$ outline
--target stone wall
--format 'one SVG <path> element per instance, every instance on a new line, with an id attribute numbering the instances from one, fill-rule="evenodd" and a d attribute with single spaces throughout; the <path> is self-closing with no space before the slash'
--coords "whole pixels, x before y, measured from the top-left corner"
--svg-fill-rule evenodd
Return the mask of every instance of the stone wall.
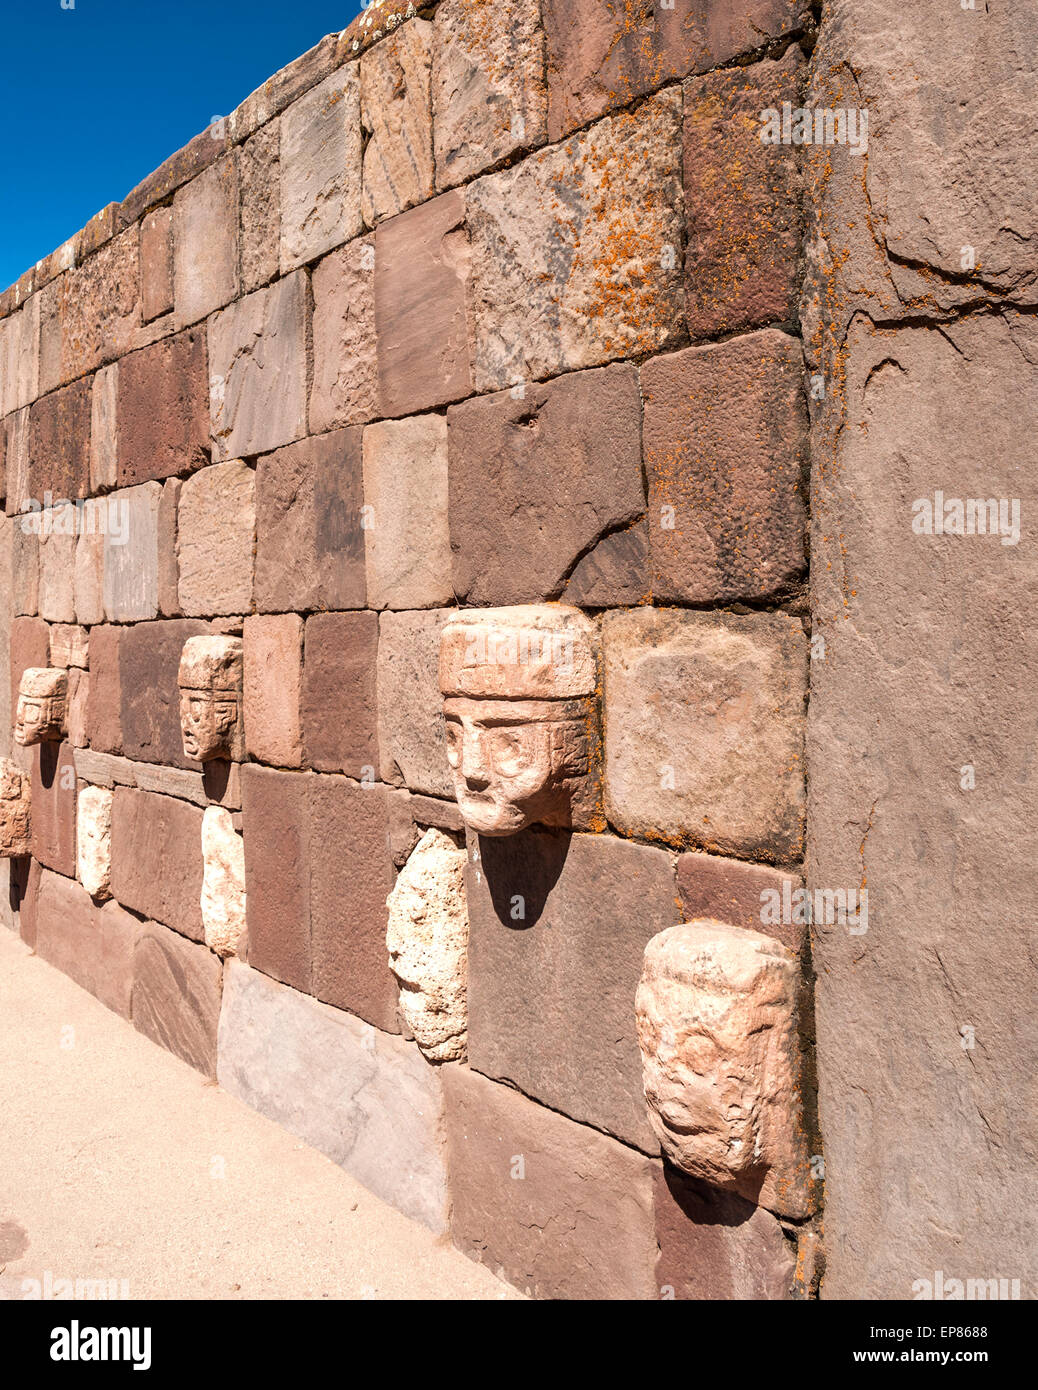
<path id="1" fill-rule="evenodd" d="M 815 1292 L 820 1144 L 814 1129 L 809 942 L 787 903 L 802 880 L 806 803 L 804 746 L 811 630 L 807 586 L 808 421 L 798 311 L 803 275 L 800 150 L 761 144 L 759 112 L 800 100 L 816 29 L 807 0 L 577 6 L 570 0 L 448 0 L 397 15 L 380 5 L 291 64 L 0 297 L 4 520 L 0 751 L 32 778 L 32 856 L 9 859 L 8 926 L 143 1032 L 328 1154 L 389 1201 L 536 1296 L 783 1298 Z M 634 999 L 650 938 L 695 918 L 763 934 L 798 973 L 799 1078 L 790 1094 L 801 1168 L 797 1195 L 711 1183 L 665 1162 L 644 1100 Z M 593 664 L 586 777 L 571 823 L 540 822 L 500 839 L 465 831 L 446 743 L 438 663 L 442 628 L 460 611 L 546 604 L 584 612 Z M 468 915 L 468 951 L 435 957 L 462 1022 L 431 1050 L 397 982 L 406 945 L 388 948 L 389 894 L 419 924 L 440 908 L 419 872 L 436 851 L 454 916 Z M 243 742 L 238 756 L 198 764 L 182 747 L 177 674 L 185 640 L 209 635 L 241 638 Z M 67 736 L 26 748 L 9 735 L 24 670 L 67 672 Z M 762 900 L 785 894 L 786 915 L 762 918 Z"/>

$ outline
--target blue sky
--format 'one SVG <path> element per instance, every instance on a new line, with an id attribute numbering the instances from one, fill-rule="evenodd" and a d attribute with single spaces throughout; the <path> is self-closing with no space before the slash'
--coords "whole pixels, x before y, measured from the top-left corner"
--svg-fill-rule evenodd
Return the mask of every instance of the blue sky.
<path id="1" fill-rule="evenodd" d="M 2 116 L 0 146 L 0 185 L 5 195 L 0 228 L 0 290 L 73 234 L 107 203 L 120 200 L 146 175 L 218 115 L 225 115 L 268 77 L 329 33 L 344 29 L 363 8 L 358 0 L 170 0 L 65 0 L 66 10 L 59 0 L 4 0 L 0 22 Z"/>

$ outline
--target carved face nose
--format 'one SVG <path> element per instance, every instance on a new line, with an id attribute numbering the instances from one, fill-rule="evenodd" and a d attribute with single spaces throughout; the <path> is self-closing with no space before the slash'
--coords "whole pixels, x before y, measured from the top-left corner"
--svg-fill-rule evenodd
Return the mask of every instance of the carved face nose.
<path id="1" fill-rule="evenodd" d="M 463 737 L 461 771 L 468 788 L 474 791 L 481 791 L 486 789 L 491 780 L 489 763 L 484 754 L 482 739 L 479 731 L 474 729 L 465 729 Z"/>

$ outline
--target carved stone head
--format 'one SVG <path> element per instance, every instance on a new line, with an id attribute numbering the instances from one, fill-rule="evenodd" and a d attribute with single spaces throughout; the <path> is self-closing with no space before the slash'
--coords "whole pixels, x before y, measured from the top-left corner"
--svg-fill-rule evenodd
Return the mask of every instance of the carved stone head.
<path id="1" fill-rule="evenodd" d="M 185 641 L 179 667 L 180 713 L 184 753 L 190 758 L 203 762 L 218 759 L 240 760 L 243 755 L 242 710 L 242 642 L 240 638 L 227 636 L 194 636 Z"/>
<path id="2" fill-rule="evenodd" d="M 0 858 L 17 858 L 31 853 L 31 779 L 12 762 L 6 759 L 0 759 Z"/>
<path id="3" fill-rule="evenodd" d="M 468 827 L 485 836 L 509 836 L 534 823 L 557 826 L 571 825 L 572 801 L 587 783 L 596 675 L 590 621 L 576 609 L 548 604 L 463 612 L 446 624 L 441 637 L 440 666 L 448 756 L 461 813 Z"/>
<path id="4" fill-rule="evenodd" d="M 24 746 L 50 741 L 61 741 L 66 731 L 68 680 L 66 670 L 54 668 L 28 668 L 23 673 L 19 688 L 14 736 L 16 742 Z"/>
<path id="5" fill-rule="evenodd" d="M 650 1122 L 668 1159 L 682 1171 L 792 1216 L 806 1215 L 811 1205 L 797 1081 L 794 1032 L 796 958 L 784 945 L 761 933 L 707 919 L 666 929 L 648 943 L 636 999 L 637 1027 Z"/>

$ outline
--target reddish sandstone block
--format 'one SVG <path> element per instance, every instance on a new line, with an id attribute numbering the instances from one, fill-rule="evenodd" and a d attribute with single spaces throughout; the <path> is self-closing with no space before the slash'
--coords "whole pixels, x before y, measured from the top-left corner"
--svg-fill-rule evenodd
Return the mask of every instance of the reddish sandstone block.
<path id="1" fill-rule="evenodd" d="M 200 903 L 203 867 L 201 841 L 202 809 L 171 797 L 117 785 L 113 798 L 111 839 L 112 853 L 111 888 L 113 897 L 124 906 L 197 941 L 204 939 Z"/>
<path id="2" fill-rule="evenodd" d="M 39 876 L 37 897 L 33 913 L 35 934 L 33 939 L 36 952 L 124 1018 L 130 1019 L 134 969 L 134 949 L 140 927 L 139 923 L 114 901 L 99 908 L 78 882 L 44 870 Z"/>
<path id="3" fill-rule="evenodd" d="M 802 886 L 801 876 L 762 865 L 693 852 L 680 855 L 677 861 L 677 883 L 683 909 L 682 921 L 691 921 L 698 918 L 712 919 L 771 935 L 795 951 L 802 945 L 805 929 L 803 924 L 765 920 L 763 908 L 770 905 L 777 893 L 780 907 L 787 883 L 789 895 Z"/>
<path id="4" fill-rule="evenodd" d="M 244 721 L 247 753 L 251 758 L 280 767 L 301 767 L 303 754 L 300 707 L 301 702 L 303 619 L 294 612 L 282 615 L 256 615 L 246 618 L 244 624 Z"/>
<path id="5" fill-rule="evenodd" d="M 255 500 L 255 471 L 238 459 L 205 467 L 184 482 L 179 496 L 176 556 L 179 570 L 178 595 L 180 610 L 189 615 L 243 614 L 251 611 L 256 523 Z"/>
<path id="6" fill-rule="evenodd" d="M 361 212 L 368 227 L 430 198 L 433 192 L 433 146 L 431 88 L 433 23 L 417 18 L 393 32 L 360 59 L 361 119 L 367 142 L 363 151 Z"/>
<path id="7" fill-rule="evenodd" d="M 279 178 L 280 122 L 275 119 L 251 136 L 239 149 L 241 265 L 242 292 L 247 293 L 266 284 L 277 275 L 280 232 Z"/>
<path id="8" fill-rule="evenodd" d="M 761 110 L 799 104 L 799 75 L 805 60 L 795 46 L 781 60 L 711 74 L 684 84 L 684 185 L 689 224 L 685 264 L 687 315 L 690 336 L 694 339 L 793 319 L 797 302 L 800 229 L 800 179 L 796 147 L 761 143 Z"/>
<path id="9" fill-rule="evenodd" d="M 202 466 L 209 460 L 209 390 L 205 332 L 198 327 L 161 341 L 123 358 L 119 364 L 117 393 L 118 447 L 118 483 L 125 486 L 168 476 Z"/>
<path id="10" fill-rule="evenodd" d="M 219 958 L 203 945 L 197 945 L 151 921 L 141 926 L 134 950 L 132 1008 L 133 1024 L 139 1031 L 209 1077 L 216 1075 L 217 1034 L 222 994 L 222 966 Z"/>
<path id="11" fill-rule="evenodd" d="M 802 491 L 806 429 L 800 341 L 770 329 L 719 344 L 685 350 L 645 364 L 641 376 L 645 407 L 644 442 L 649 488 L 649 515 L 654 597 L 658 601 L 719 602 L 770 595 L 797 576 L 805 565 L 806 510 Z"/>
<path id="12" fill-rule="evenodd" d="M 47 667 L 49 663 L 49 629 L 47 623 L 35 617 L 15 617 L 10 624 L 10 658 L 11 708 L 12 716 L 16 709 L 20 682 L 24 671 L 31 667 Z"/>
<path id="13" fill-rule="evenodd" d="M 367 422 L 378 415 L 378 377 L 375 322 L 375 239 L 369 236 L 357 239 L 322 259 L 313 271 L 313 379 L 309 407 L 310 430 L 316 434 L 337 426 Z"/>
<path id="14" fill-rule="evenodd" d="M 5 513 L 10 516 L 23 510 L 25 501 L 31 496 L 29 488 L 29 406 L 6 417 L 4 433 L 5 451 Z"/>
<path id="15" fill-rule="evenodd" d="M 32 949 L 36 950 L 37 922 L 37 911 L 39 899 L 39 886 L 44 870 L 37 860 L 31 858 L 27 861 L 12 861 L 12 877 L 9 891 L 12 899 L 17 898 L 18 916 L 18 929 L 22 940 Z M 15 874 L 16 863 L 18 867 Z"/>
<path id="16" fill-rule="evenodd" d="M 357 613 L 330 613 L 311 616 L 306 623 L 303 677 L 302 716 L 304 744 L 309 762 L 318 771 L 337 771 L 373 781 L 378 769 L 376 667 L 378 620 L 376 613 L 366 611 Z"/>
<path id="17" fill-rule="evenodd" d="M 91 379 L 86 378 L 41 398 L 29 409 L 28 466 L 28 495 L 43 504 L 45 492 L 50 491 L 53 499 L 86 497 L 90 491 L 90 445 L 92 408 Z"/>
<path id="18" fill-rule="evenodd" d="M 179 709 L 178 669 L 182 647 L 188 637 L 205 634 L 210 628 L 203 621 L 185 619 L 138 623 L 122 630 L 119 651 L 120 718 L 123 745 L 120 751 L 130 758 L 197 770 L 198 764 L 187 758 L 183 751 Z"/>
<path id="19" fill-rule="evenodd" d="M 173 204 L 173 247 L 175 318 L 178 329 L 195 323 L 235 298 L 238 293 L 238 179 L 235 153 L 231 152 L 210 166 L 176 193 Z"/>
<path id="20" fill-rule="evenodd" d="M 164 207 L 147 214 L 140 223 L 140 259 L 143 321 L 147 322 L 173 310 L 173 275 L 172 207 Z"/>
<path id="21" fill-rule="evenodd" d="M 624 530 L 608 533 L 576 565 L 561 597 L 564 602 L 584 608 L 625 607 L 648 603 L 651 595 L 649 542 L 649 526 L 646 517 Z"/>
<path id="22" fill-rule="evenodd" d="M 33 857 L 49 868 L 70 878 L 76 876 L 76 779 L 73 751 L 70 743 L 45 742 L 35 746 L 33 751 L 31 827 Z"/>
<path id="23" fill-rule="evenodd" d="M 466 319 L 466 284 L 468 261 L 464 195 L 454 191 L 380 224 L 376 230 L 375 317 L 377 335 L 380 408 L 384 416 L 406 415 L 466 397 L 472 389 Z"/>
<path id="24" fill-rule="evenodd" d="M 90 679 L 87 703 L 87 726 L 89 747 L 98 752 L 121 755 L 123 751 L 121 716 L 121 682 L 119 648 L 121 636 L 128 630 L 113 626 L 102 625 L 91 628 L 88 641 Z"/>
<path id="25" fill-rule="evenodd" d="M 66 282 L 61 316 L 62 380 L 70 380 L 92 370 L 103 363 L 120 357 L 131 348 L 134 333 L 141 323 L 141 308 L 139 274 L 139 238 L 137 228 L 132 226 L 103 245 L 77 268 L 63 278 Z"/>
<path id="26" fill-rule="evenodd" d="M 310 882 L 312 776 L 304 774 L 277 771 L 246 763 L 241 771 L 243 837 L 245 853 L 246 909 L 250 966 L 308 994 L 311 987 Z"/>

